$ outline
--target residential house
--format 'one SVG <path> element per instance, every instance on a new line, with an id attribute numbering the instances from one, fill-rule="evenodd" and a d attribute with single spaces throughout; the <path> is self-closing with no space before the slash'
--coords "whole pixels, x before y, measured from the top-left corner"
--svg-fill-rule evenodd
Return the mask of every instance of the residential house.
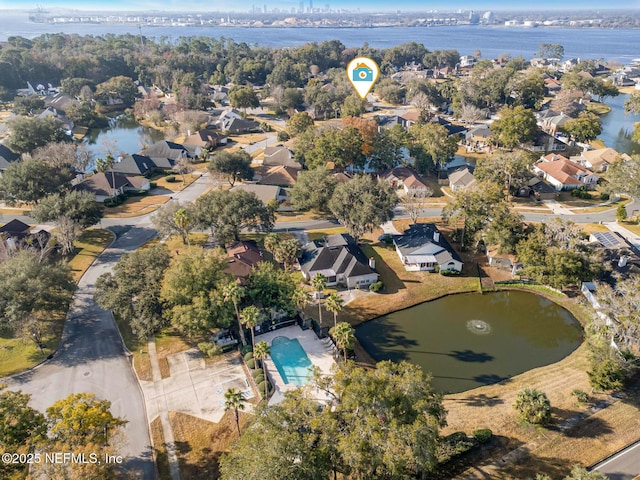
<path id="1" fill-rule="evenodd" d="M 544 84 L 548 95 L 556 95 L 561 89 L 561 82 L 556 79 L 557 78 L 552 77 L 548 77 L 544 79 Z"/>
<path id="2" fill-rule="evenodd" d="M 296 182 L 299 171 L 301 170 L 294 168 L 282 165 L 276 166 L 263 166 L 255 169 L 254 179 L 256 179 L 259 184 L 266 185 L 293 186 Z"/>
<path id="3" fill-rule="evenodd" d="M 113 165 L 113 171 L 125 175 L 147 175 L 159 168 L 151 158 L 147 156 L 136 154 L 125 154 L 118 157 Z"/>
<path id="4" fill-rule="evenodd" d="M 617 160 L 623 161 L 627 161 L 632 158 L 626 153 L 619 153 L 612 148 L 602 148 L 604 149 L 584 150 L 579 156 L 571 157 L 571 160 L 579 163 L 591 171 L 598 173 L 605 172 L 611 164 Z"/>
<path id="5" fill-rule="evenodd" d="M 316 274 L 321 273 L 327 278 L 327 286 L 341 285 L 350 288 L 362 288 L 378 281 L 378 274 L 374 271 L 375 263 L 367 258 L 357 245 L 351 236 L 344 234 L 326 235 L 322 240 L 311 241 L 303 247 L 299 262 L 303 276 L 307 280 L 311 280 Z"/>
<path id="6" fill-rule="evenodd" d="M 609 265 L 611 269 L 625 275 L 632 273 L 636 274 L 640 273 L 640 250 L 621 235 L 619 233 L 607 231 L 608 232 L 593 232 L 589 238 L 589 242 L 597 245 L 601 250 L 604 263 Z"/>
<path id="7" fill-rule="evenodd" d="M 280 204 L 289 201 L 290 199 L 285 189 L 279 186 L 271 185 L 261 185 L 254 183 L 242 183 L 234 186 L 230 191 L 237 191 L 242 190 L 254 193 L 265 205 L 274 200 Z M 282 204 L 278 210 L 282 211 L 291 210 L 291 206 L 282 206 Z"/>
<path id="8" fill-rule="evenodd" d="M 591 189 L 597 185 L 599 177 L 582 166 L 563 157 L 555 161 L 546 161 L 538 163 L 534 166 L 534 172 L 541 175 L 552 185 L 559 191 L 564 190 L 571 190 L 584 186 Z"/>
<path id="9" fill-rule="evenodd" d="M 402 235 L 393 235 L 393 241 L 399 258 L 407 271 L 438 271 L 453 270 L 461 273 L 463 267 L 463 262 L 457 253 L 440 233 L 434 223 L 411 225 Z"/>
<path id="10" fill-rule="evenodd" d="M 541 122 L 541 126 L 542 130 L 550 135 L 554 136 L 559 133 L 560 129 L 566 124 L 566 122 L 573 118 L 563 112 L 554 115 L 555 112 L 552 110 L 547 110 L 545 114 L 539 116 L 539 121 Z"/>
<path id="11" fill-rule="evenodd" d="M 76 190 L 89 192 L 94 194 L 97 202 L 101 202 L 112 197 L 123 194 L 127 191 L 134 190 L 150 190 L 150 180 L 141 176 L 127 176 L 119 173 L 111 172 L 100 172 L 85 178 L 74 187 Z"/>
<path id="12" fill-rule="evenodd" d="M 565 151 L 567 148 L 567 144 L 559 138 L 553 136 L 539 129 L 535 138 L 530 144 L 523 146 L 527 150 L 536 153 Z"/>
<path id="13" fill-rule="evenodd" d="M 43 229 L 36 232 L 31 232 L 31 226 L 17 219 L 13 219 L 1 227 L 0 228 L 0 240 L 4 241 L 9 250 L 13 250 L 20 246 L 35 244 L 36 245 L 46 245 L 51 237 L 49 233 Z"/>
<path id="14" fill-rule="evenodd" d="M 193 156 L 198 156 L 202 150 L 212 150 L 221 145 L 226 145 L 228 141 L 227 137 L 216 131 L 208 129 L 205 129 L 189 135 L 184 140 L 183 145 L 191 152 Z"/>
<path id="15" fill-rule="evenodd" d="M 554 200 L 557 196 L 557 190 L 542 179 L 536 176 L 534 176 L 524 185 L 518 189 L 517 196 L 520 197 L 528 197 L 532 196 L 537 200 Z"/>
<path id="16" fill-rule="evenodd" d="M 419 122 L 420 118 L 420 113 L 416 111 L 409 111 L 399 116 L 399 121 L 402 126 L 407 130 L 414 124 Z"/>
<path id="17" fill-rule="evenodd" d="M 380 173 L 379 177 L 393 186 L 404 191 L 405 194 L 417 196 L 426 196 L 430 189 L 425 185 L 418 174 L 409 168 L 401 166 Z"/>
<path id="18" fill-rule="evenodd" d="M 210 123 L 213 127 L 225 132 L 229 132 L 231 134 L 240 134 L 259 129 L 259 125 L 256 121 L 244 119 L 238 110 L 229 108 L 228 109 L 222 110 L 217 117 L 214 117 Z"/>
<path id="19" fill-rule="evenodd" d="M 224 272 L 235 277 L 240 284 L 244 284 L 252 270 L 258 263 L 263 261 L 262 253 L 254 240 L 238 241 L 225 246 L 228 258 L 228 264 Z"/>
<path id="20" fill-rule="evenodd" d="M 59 122 L 60 122 L 65 131 L 70 132 L 74 129 L 74 122 L 65 116 L 59 111 L 52 107 L 47 107 L 43 110 L 36 116 L 42 119 L 49 118 L 53 118 Z"/>
<path id="21" fill-rule="evenodd" d="M 193 154 L 183 145 L 173 142 L 163 140 L 155 143 L 140 151 L 139 154 L 152 158 L 156 164 L 156 168 L 170 168 L 181 159 L 193 157 Z"/>
<path id="22" fill-rule="evenodd" d="M 265 147 L 262 160 L 256 160 L 257 163 L 267 166 L 285 166 L 300 170 L 302 169 L 302 165 L 298 161 L 293 158 L 293 154 L 287 147 L 281 146 Z"/>
<path id="23" fill-rule="evenodd" d="M 472 173 L 467 166 L 452 172 L 448 175 L 449 181 L 449 185 L 452 192 L 456 192 L 464 189 L 476 183 L 476 181 Z"/>
<path id="24" fill-rule="evenodd" d="M 494 134 L 489 127 L 485 124 L 481 124 L 474 127 L 465 133 L 465 144 L 467 145 L 467 149 L 472 151 L 485 148 L 489 144 L 489 140 Z"/>
<path id="25" fill-rule="evenodd" d="M 61 114 L 66 115 L 71 107 L 80 105 L 80 101 L 73 97 L 65 93 L 57 93 L 54 95 L 44 97 L 45 107 L 51 107 Z"/>
<path id="26" fill-rule="evenodd" d="M 14 152 L 8 147 L 0 143 L 0 174 L 3 173 L 6 168 L 12 163 L 20 159 L 20 155 Z"/>

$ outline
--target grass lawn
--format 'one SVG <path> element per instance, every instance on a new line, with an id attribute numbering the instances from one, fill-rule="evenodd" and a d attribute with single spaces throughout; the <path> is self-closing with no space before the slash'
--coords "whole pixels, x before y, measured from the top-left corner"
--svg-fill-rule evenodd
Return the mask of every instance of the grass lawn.
<path id="1" fill-rule="evenodd" d="M 144 340 L 141 341 L 137 335 L 133 333 L 129 323 L 124 320 L 118 315 L 114 315 L 115 320 L 121 335 L 127 348 L 133 355 L 133 366 L 140 380 L 149 381 L 153 381 L 151 365 L 147 350 L 147 342 Z"/>
<path id="2" fill-rule="evenodd" d="M 620 223 L 621 226 L 637 235 L 640 235 L 640 224 L 637 223 L 639 222 L 634 222 L 624 221 Z"/>
<path id="3" fill-rule="evenodd" d="M 171 412 L 169 414 L 178 453 L 178 457 L 182 478 L 192 480 L 210 480 L 219 478 L 218 460 L 222 454 L 229 451 L 231 444 L 237 439 L 237 431 L 233 412 L 227 411 L 219 423 L 214 423 L 181 413 Z M 240 423 L 241 429 L 245 428 L 251 419 L 251 415 L 240 412 Z"/>
<path id="4" fill-rule="evenodd" d="M 150 195 L 143 196 L 129 197 L 121 204 L 117 206 L 105 208 L 105 218 L 128 218 L 135 217 L 151 213 L 167 202 L 170 196 L 165 194 L 159 195 L 150 194 Z"/>
<path id="5" fill-rule="evenodd" d="M 169 190 L 173 192 L 178 192 L 182 190 L 193 183 L 195 180 L 200 178 L 200 173 L 190 174 L 185 174 L 183 183 L 183 175 L 175 173 L 177 174 L 166 175 L 159 178 L 153 180 L 156 184 L 158 188 Z M 167 176 L 174 176 L 176 181 L 174 182 L 167 182 L 166 180 Z"/>
<path id="6" fill-rule="evenodd" d="M 322 239 L 325 235 L 338 234 L 347 233 L 346 229 L 343 227 L 337 227 L 328 229 L 320 230 L 310 230 L 307 232 L 309 241 Z"/>
<path id="7" fill-rule="evenodd" d="M 164 442 L 164 438 L 160 416 L 155 419 L 151 422 L 150 427 L 152 443 L 154 448 L 156 466 L 158 473 L 158 480 L 171 480 L 171 477 L 166 449 Z"/>
<path id="8" fill-rule="evenodd" d="M 587 111 L 591 112 L 598 115 L 603 115 L 610 112 L 611 111 L 611 107 L 601 102 L 589 101 L 591 102 L 587 102 L 586 107 L 587 105 Z"/>
<path id="9" fill-rule="evenodd" d="M 588 208 L 581 208 L 576 210 L 576 213 L 597 213 L 614 209 L 621 205 L 626 205 L 632 200 L 628 197 L 621 197 L 619 201 L 611 202 L 610 204 Z M 597 202 L 601 203 L 604 201 L 600 200 Z"/>
<path id="10" fill-rule="evenodd" d="M 71 268 L 74 279 L 77 283 L 98 255 L 113 241 L 114 237 L 112 233 L 108 230 L 100 229 L 88 229 L 83 232 L 79 239 L 75 242 L 76 248 L 76 253 L 68 262 Z"/>
<path id="11" fill-rule="evenodd" d="M 0 336 L 0 377 L 10 375 L 24 370 L 33 366 L 42 361 L 49 355 L 53 353 L 59 344 L 67 311 L 62 305 L 60 310 L 50 312 L 50 318 L 45 322 L 44 335 L 42 339 L 45 346 L 41 352 L 32 340 L 13 336 Z M 72 270 L 73 279 L 77 282 L 99 254 L 110 244 L 113 239 L 112 233 L 106 230 L 96 229 L 89 229 L 84 232 L 76 243 L 76 254 L 68 261 Z"/>

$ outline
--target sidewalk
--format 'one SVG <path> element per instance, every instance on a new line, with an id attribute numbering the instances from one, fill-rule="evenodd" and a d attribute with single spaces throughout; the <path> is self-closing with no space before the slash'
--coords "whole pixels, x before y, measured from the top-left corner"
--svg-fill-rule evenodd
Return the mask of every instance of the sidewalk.
<path id="1" fill-rule="evenodd" d="M 575 213 L 571 210 L 563 206 L 555 200 L 544 200 L 543 202 L 554 214 L 561 215 L 574 215 Z"/>

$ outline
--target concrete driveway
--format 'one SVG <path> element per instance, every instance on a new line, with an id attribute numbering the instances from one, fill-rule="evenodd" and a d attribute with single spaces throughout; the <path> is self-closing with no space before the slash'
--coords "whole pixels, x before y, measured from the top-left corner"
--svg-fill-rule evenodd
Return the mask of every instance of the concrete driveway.
<path id="1" fill-rule="evenodd" d="M 220 360 L 207 366 L 201 353 L 196 348 L 167 356 L 170 370 L 170 376 L 157 382 L 149 381 L 141 381 L 147 406 L 147 413 L 150 420 L 158 416 L 163 409 L 170 411 L 183 413 L 213 422 L 219 422 L 224 414 L 224 394 L 230 387 L 242 391 L 245 399 L 252 399 L 255 394 L 249 383 L 240 359 L 237 353 L 223 355 Z"/>

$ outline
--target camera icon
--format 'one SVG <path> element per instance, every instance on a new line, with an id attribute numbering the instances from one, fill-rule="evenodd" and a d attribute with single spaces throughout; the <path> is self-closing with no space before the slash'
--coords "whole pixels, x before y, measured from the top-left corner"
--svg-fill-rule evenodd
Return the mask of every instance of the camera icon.
<path id="1" fill-rule="evenodd" d="M 373 82 L 374 78 L 373 77 L 373 70 L 367 66 L 363 64 L 359 64 L 352 72 L 352 81 L 366 81 Z"/>

